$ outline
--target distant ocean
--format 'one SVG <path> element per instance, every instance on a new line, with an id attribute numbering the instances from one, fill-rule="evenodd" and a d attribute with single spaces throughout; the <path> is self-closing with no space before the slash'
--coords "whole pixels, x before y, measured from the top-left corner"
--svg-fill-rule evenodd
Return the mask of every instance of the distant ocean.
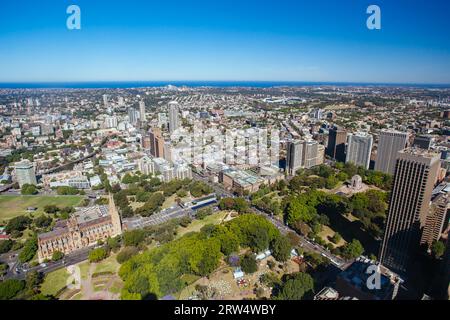
<path id="1" fill-rule="evenodd" d="M 19 89 L 48 89 L 52 88 L 59 89 L 98 89 L 105 88 L 109 89 L 120 88 L 131 88 L 162 87 L 170 85 L 179 87 L 183 86 L 194 87 L 247 87 L 264 88 L 288 86 L 288 87 L 303 86 L 338 86 L 397 87 L 437 88 L 450 88 L 450 84 L 421 84 L 367 83 L 333 82 L 285 82 L 281 81 L 277 82 L 263 81 L 118 81 L 116 82 L 46 82 L 0 83 L 0 88 Z"/>

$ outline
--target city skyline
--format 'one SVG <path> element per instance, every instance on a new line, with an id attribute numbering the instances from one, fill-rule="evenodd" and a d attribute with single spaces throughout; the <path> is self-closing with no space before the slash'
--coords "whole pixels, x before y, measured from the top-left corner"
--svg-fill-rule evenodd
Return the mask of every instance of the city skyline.
<path id="1" fill-rule="evenodd" d="M 303 1 L 259 4 L 253 1 L 244 3 L 198 1 L 194 3 L 171 2 L 171 7 L 160 3 L 136 1 L 117 3 L 76 1 L 81 10 L 81 30 L 68 30 L 66 26 L 68 1 L 42 1 L 39 7 L 28 6 L 26 1 L 19 3 L 4 3 L 0 12 L 0 70 L 0 82 L 75 82 L 104 81 L 283 81 L 444 84 L 450 83 L 450 46 L 446 40 L 450 24 L 445 16 L 450 6 L 444 1 L 436 1 L 431 4 L 424 1 L 397 1 L 393 3 L 378 1 L 381 12 L 381 30 L 369 30 L 366 26 L 368 1 L 345 1 L 314 4 Z"/>

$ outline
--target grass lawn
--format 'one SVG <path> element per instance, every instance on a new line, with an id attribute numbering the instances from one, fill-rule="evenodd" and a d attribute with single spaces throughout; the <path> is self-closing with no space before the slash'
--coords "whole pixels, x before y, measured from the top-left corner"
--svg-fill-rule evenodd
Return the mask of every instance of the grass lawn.
<path id="1" fill-rule="evenodd" d="M 116 260 L 116 255 L 112 253 L 109 257 L 102 261 L 98 263 L 97 264 L 95 269 L 94 274 L 106 272 L 116 273 L 120 265 Z"/>
<path id="2" fill-rule="evenodd" d="M 179 238 L 185 234 L 191 232 L 199 232 L 201 228 L 207 224 L 220 224 L 224 218 L 228 215 L 228 212 L 222 211 L 221 212 L 215 213 L 209 216 L 208 216 L 202 220 L 194 220 L 185 228 L 180 226 L 177 231 L 177 235 L 176 238 Z"/>
<path id="3" fill-rule="evenodd" d="M 123 283 L 120 279 L 115 281 L 114 281 L 113 285 L 109 288 L 109 291 L 112 293 L 116 294 L 120 293 L 123 287 Z"/>
<path id="4" fill-rule="evenodd" d="M 56 295 L 60 290 L 66 286 L 66 282 L 69 276 L 69 274 L 65 268 L 64 268 L 52 272 L 46 275 L 45 279 L 41 287 L 41 290 L 43 294 L 48 295 Z"/>
<path id="5" fill-rule="evenodd" d="M 89 262 L 84 262 L 78 265 L 78 266 L 80 269 L 80 275 L 82 280 L 86 280 L 88 277 L 89 270 L 90 266 Z"/>
<path id="6" fill-rule="evenodd" d="M 32 214 L 37 215 L 42 214 L 45 206 L 48 205 L 55 205 L 60 207 L 75 206 L 79 206 L 84 198 L 83 196 L 30 196 L 2 195 L 0 198 L 0 220 L 7 220 L 27 213 L 27 207 L 34 207 L 38 208 L 37 211 Z"/>
<path id="7" fill-rule="evenodd" d="M 336 244 L 335 244 L 328 239 L 332 237 L 333 237 L 335 233 L 331 228 L 325 225 L 322 227 L 322 231 L 319 234 L 320 237 L 327 243 L 332 243 L 334 246 L 339 247 L 345 244 L 346 243 L 344 239 L 342 239 Z"/>
<path id="8" fill-rule="evenodd" d="M 165 199 L 165 200 L 163 204 L 161 209 L 166 209 L 174 205 L 175 204 L 175 200 L 178 196 L 177 197 L 176 193 L 171 196 Z"/>

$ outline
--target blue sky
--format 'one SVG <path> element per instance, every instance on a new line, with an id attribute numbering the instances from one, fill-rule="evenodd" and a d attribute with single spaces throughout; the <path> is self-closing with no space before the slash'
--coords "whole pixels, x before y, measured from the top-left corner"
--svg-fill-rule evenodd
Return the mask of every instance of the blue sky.
<path id="1" fill-rule="evenodd" d="M 134 0 L 121 1 L 89 0 L 19 0 L 1 0 L 0 5 L 0 82 L 78 81 L 225 80 L 370 82 L 405 83 L 450 83 L 450 1 L 444 0 L 314 0 L 260 0 L 172 1 Z M 379 4 L 382 14 L 382 29 L 373 31 L 366 29 L 366 9 L 371 4 Z M 81 8 L 82 30 L 71 30 L 66 29 L 66 8 L 75 3 Z"/>

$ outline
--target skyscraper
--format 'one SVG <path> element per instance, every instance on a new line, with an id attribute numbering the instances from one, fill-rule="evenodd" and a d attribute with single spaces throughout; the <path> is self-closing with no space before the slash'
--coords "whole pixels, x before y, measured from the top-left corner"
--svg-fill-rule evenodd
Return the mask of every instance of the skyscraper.
<path id="1" fill-rule="evenodd" d="M 375 170 L 380 171 L 385 173 L 394 174 L 397 153 L 405 148 L 408 140 L 408 132 L 403 132 L 388 130 L 384 130 L 380 132 L 379 138 L 377 155 L 375 165 Z"/>
<path id="2" fill-rule="evenodd" d="M 286 167 L 289 175 L 295 175 L 296 171 L 302 168 L 303 146 L 303 141 L 297 140 L 298 141 L 288 142 L 287 146 L 287 150 Z"/>
<path id="3" fill-rule="evenodd" d="M 312 140 L 308 141 L 296 140 L 298 141 L 289 142 L 287 146 L 287 152 L 286 165 L 289 175 L 295 175 L 296 171 L 302 168 L 308 169 L 317 165 L 323 163 L 323 146 L 321 147 L 318 142 Z"/>
<path id="4" fill-rule="evenodd" d="M 350 134 L 348 137 L 348 144 L 346 156 L 346 161 L 354 164 L 358 166 L 361 166 L 368 170 L 369 166 L 373 142 L 373 137 L 369 134 L 361 132 L 363 133 Z"/>
<path id="5" fill-rule="evenodd" d="M 161 134 L 161 129 L 157 128 L 152 128 L 149 133 L 150 141 L 150 151 L 151 155 L 158 158 L 162 158 L 164 155 L 164 143 L 165 143 L 164 139 Z"/>
<path id="6" fill-rule="evenodd" d="M 145 114 L 145 109 L 146 107 L 144 101 L 140 101 L 139 104 L 139 110 L 140 116 L 140 120 L 142 124 L 145 123 L 146 119 Z"/>
<path id="7" fill-rule="evenodd" d="M 132 125 L 136 125 L 138 121 L 140 115 L 139 114 L 137 110 L 131 107 L 128 110 L 128 115 L 129 121 Z"/>
<path id="8" fill-rule="evenodd" d="M 385 231 L 380 253 L 380 260 L 381 264 L 398 273 L 403 274 L 407 273 L 415 253 L 419 246 L 421 235 L 421 230 L 425 224 L 429 209 L 429 205 L 437 174 L 440 167 L 439 155 L 422 149 L 408 148 L 398 152 L 396 161 L 394 178 Z"/>
<path id="9" fill-rule="evenodd" d="M 428 135 L 423 135 L 421 136 L 417 136 L 414 138 L 413 145 L 411 146 L 425 149 L 430 149 L 431 145 L 433 141 L 433 137 Z"/>
<path id="10" fill-rule="evenodd" d="M 109 95 L 105 94 L 101 97 L 103 98 L 103 102 L 105 107 L 108 107 L 108 96 Z"/>
<path id="11" fill-rule="evenodd" d="M 37 183 L 34 166 L 33 163 L 26 159 L 22 161 L 15 164 L 15 171 L 17 182 L 18 182 L 20 187 L 21 187 L 26 184 L 36 185 Z"/>
<path id="12" fill-rule="evenodd" d="M 326 150 L 326 154 L 332 158 L 336 159 L 338 161 L 344 162 L 345 160 L 345 146 L 347 138 L 347 134 L 345 130 L 343 130 L 336 128 L 334 128 L 329 130 L 328 145 Z"/>
<path id="13" fill-rule="evenodd" d="M 429 212 L 427 216 L 421 239 L 421 244 L 426 244 L 430 249 L 434 242 L 439 240 L 444 224 L 447 213 L 449 202 L 448 194 L 445 192 L 441 192 L 436 195 L 432 200 Z"/>
<path id="14" fill-rule="evenodd" d="M 177 129 L 179 128 L 179 106 L 178 102 L 174 101 L 173 101 L 169 103 L 169 132 L 172 133 Z"/>

